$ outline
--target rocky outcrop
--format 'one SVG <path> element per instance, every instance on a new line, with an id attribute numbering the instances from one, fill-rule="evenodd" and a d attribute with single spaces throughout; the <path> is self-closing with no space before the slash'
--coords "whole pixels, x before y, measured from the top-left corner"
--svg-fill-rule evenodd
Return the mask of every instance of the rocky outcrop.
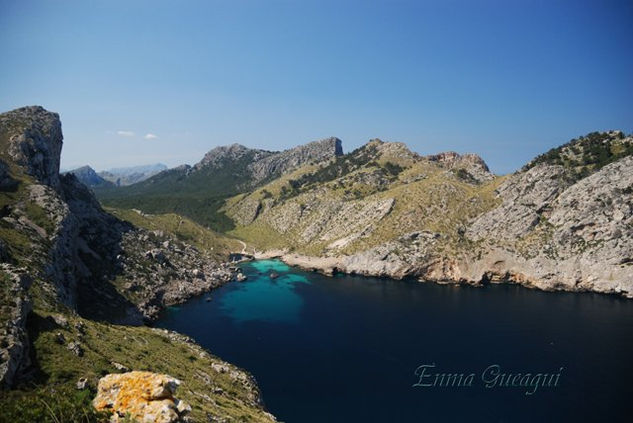
<path id="1" fill-rule="evenodd" d="M 332 137 L 324 140 L 311 142 L 297 147 L 279 152 L 251 149 L 239 144 L 217 147 L 207 153 L 201 161 L 194 166 L 194 170 L 223 167 L 230 163 L 239 163 L 247 168 L 250 177 L 249 186 L 255 186 L 264 181 L 281 175 L 291 170 L 308 163 L 320 163 L 342 154 L 341 140 Z"/>
<path id="2" fill-rule="evenodd" d="M 470 153 L 461 155 L 456 152 L 450 151 L 424 157 L 428 160 L 435 162 L 448 169 L 452 170 L 463 179 L 467 180 L 471 180 L 478 183 L 486 182 L 491 180 L 495 177 L 490 171 L 484 160 L 478 155 Z"/>
<path id="3" fill-rule="evenodd" d="M 604 167 L 595 173 L 574 183 L 566 179 L 562 166 L 541 164 L 513 176 L 499 189 L 499 195 L 504 201 L 500 207 L 485 214 L 475 221 L 466 234 L 474 240 L 490 239 L 498 247 L 487 255 L 497 263 L 497 273 L 511 272 L 524 274 L 534 285 L 544 288 L 575 290 L 587 290 L 609 293 L 618 293 L 633 298 L 633 194 L 633 156 L 628 156 Z"/>
<path id="4" fill-rule="evenodd" d="M 194 296 L 202 294 L 234 279 L 235 272 L 225 264 L 218 263 L 211 257 L 201 252 L 194 246 L 180 241 L 162 231 L 148 231 L 136 228 L 135 230 L 124 233 L 121 242 L 122 250 L 117 261 L 117 265 L 125 279 L 117 288 L 124 292 L 129 292 L 143 318 L 150 321 L 155 319 L 164 307 L 181 303 Z M 140 259 L 144 264 L 139 266 Z"/>
<path id="5" fill-rule="evenodd" d="M 251 162 L 255 162 L 261 160 L 274 154 L 275 153 L 269 151 L 256 149 L 251 149 L 237 143 L 235 143 L 230 145 L 217 147 L 206 153 L 202 160 L 193 166 L 193 170 L 200 170 L 206 168 L 216 168 L 225 166 L 228 163 L 234 163 L 239 161 L 244 158 Z"/>
<path id="6" fill-rule="evenodd" d="M 60 157 L 63 139 L 59 117 L 56 113 L 52 113 L 39 106 L 31 106 L 14 110 L 0 115 L 0 127 L 8 137 L 7 152 L 14 162 L 23 168 L 27 174 L 33 177 L 40 183 L 50 186 L 55 189 L 60 189 L 59 174 Z"/>
<path id="7" fill-rule="evenodd" d="M 0 388 L 5 389 L 11 387 L 20 371 L 29 365 L 29 342 L 26 329 L 27 316 L 32 306 L 26 292 L 32 281 L 30 276 L 25 273 L 25 269 L 19 269 L 7 264 L 3 263 L 0 268 L 2 279 L 2 305 L 0 335 Z"/>
<path id="8" fill-rule="evenodd" d="M 262 181 L 281 175 L 308 163 L 320 163 L 341 155 L 343 154 L 341 140 L 337 138 L 332 137 L 319 141 L 311 142 L 294 148 L 270 155 L 249 165 L 252 174 L 254 185 L 258 184 Z"/>
<path id="9" fill-rule="evenodd" d="M 175 397 L 176 390 L 181 383 L 179 380 L 167 375 L 141 371 L 133 371 L 128 373 L 118 374 L 109 374 L 99 380 L 97 395 L 93 401 L 94 407 L 98 410 L 112 413 L 111 421 L 116 422 L 132 420 L 142 422 L 169 423 L 182 421 L 192 407 Z"/>
<path id="10" fill-rule="evenodd" d="M 94 387 L 95 375 L 101 376 L 103 369 L 125 371 L 129 368 L 155 369 L 180 376 L 190 387 L 183 395 L 194 407 L 191 420 L 240 418 L 252 421 L 275 421 L 274 417 L 264 411 L 254 380 L 246 373 L 213 357 L 190 339 L 165 331 L 110 324 L 119 323 L 138 325 L 155 317 L 161 308 L 183 301 L 233 279 L 235 269 L 220 262 L 225 246 L 224 238 L 177 216 L 177 229 L 169 225 L 169 231 L 143 229 L 104 211 L 90 190 L 72 173 L 58 175 L 61 128 L 57 115 L 35 106 L 0 115 L 0 261 L 1 288 L 0 293 L 0 389 L 35 382 L 38 390 L 47 384 L 31 378 L 45 369 L 48 376 L 63 388 L 86 390 Z M 123 375 L 110 374 L 101 380 L 94 404 L 97 409 L 114 412 L 113 421 L 185 421 L 190 408 L 174 397 L 176 380 L 168 376 L 146 372 L 131 372 Z M 173 216 L 158 216 L 156 222 L 173 222 Z M 47 366 L 63 356 L 61 365 Z M 145 216 L 141 224 L 156 223 Z M 68 374 L 77 374 L 77 378 L 68 381 Z M 192 239 L 192 232 L 205 239 Z M 93 415 L 86 409 L 86 418 Z M 178 354 L 190 354 L 187 359 Z M 29 357 L 38 357 L 31 363 Z M 195 243 L 199 248 L 182 239 Z"/>
<path id="11" fill-rule="evenodd" d="M 549 207 L 554 199 L 571 183 L 567 181 L 565 171 L 562 166 L 550 166 L 542 165 L 514 175 L 504 182 L 497 190 L 498 196 L 504 201 L 500 206 L 481 216 L 470 225 L 467 231 L 467 235 L 470 239 L 477 240 L 488 238 L 498 239 L 502 238 L 512 240 L 525 235 L 539 223 L 541 214 Z"/>

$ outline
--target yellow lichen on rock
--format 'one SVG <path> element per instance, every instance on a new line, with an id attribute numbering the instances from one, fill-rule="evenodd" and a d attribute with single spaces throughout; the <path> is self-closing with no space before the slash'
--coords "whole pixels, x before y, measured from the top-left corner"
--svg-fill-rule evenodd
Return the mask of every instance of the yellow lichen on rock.
<path id="1" fill-rule="evenodd" d="M 167 423 L 179 421 L 191 409 L 188 405 L 174 397 L 176 389 L 180 385 L 180 381 L 167 375 L 141 371 L 133 371 L 128 373 L 116 374 L 109 374 L 99 380 L 97 395 L 93 401 L 94 408 L 101 411 L 111 411 L 113 415 L 111 421 L 116 422 L 127 416 L 140 422 L 154 422 Z"/>

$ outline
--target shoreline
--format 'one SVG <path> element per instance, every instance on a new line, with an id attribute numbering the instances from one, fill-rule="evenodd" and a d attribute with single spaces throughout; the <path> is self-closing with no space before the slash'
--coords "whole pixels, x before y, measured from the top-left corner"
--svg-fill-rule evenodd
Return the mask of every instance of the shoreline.
<path id="1" fill-rule="evenodd" d="M 490 268 L 481 270 L 487 266 L 472 266 L 479 271 L 470 273 L 480 274 L 481 278 L 468 277 L 468 273 L 462 272 L 460 273 L 445 267 L 439 273 L 436 268 L 429 272 L 430 265 L 425 267 L 409 265 L 404 268 L 394 268 L 390 270 L 382 266 L 379 271 L 373 271 L 369 266 L 362 269 L 348 265 L 351 256 L 317 257 L 288 252 L 283 250 L 268 250 L 266 251 L 256 251 L 252 254 L 236 253 L 246 257 L 240 261 L 255 260 L 278 259 L 288 265 L 305 271 L 314 272 L 331 277 L 337 274 L 364 276 L 397 280 L 410 279 L 419 282 L 430 282 L 442 285 L 464 285 L 476 287 L 483 287 L 490 284 L 499 285 L 503 284 L 516 285 L 545 292 L 591 293 L 611 296 L 628 300 L 633 299 L 633 294 L 624 291 L 592 289 L 596 286 L 586 286 L 579 284 L 569 285 L 562 283 L 550 283 L 546 280 L 539 280 L 511 270 L 502 271 Z"/>

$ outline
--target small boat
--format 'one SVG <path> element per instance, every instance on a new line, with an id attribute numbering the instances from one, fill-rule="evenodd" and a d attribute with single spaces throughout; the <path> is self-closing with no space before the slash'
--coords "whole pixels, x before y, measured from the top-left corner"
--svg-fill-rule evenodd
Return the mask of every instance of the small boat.
<path id="1" fill-rule="evenodd" d="M 279 274 L 275 272 L 271 272 L 269 275 L 270 279 L 275 279 L 279 277 Z"/>

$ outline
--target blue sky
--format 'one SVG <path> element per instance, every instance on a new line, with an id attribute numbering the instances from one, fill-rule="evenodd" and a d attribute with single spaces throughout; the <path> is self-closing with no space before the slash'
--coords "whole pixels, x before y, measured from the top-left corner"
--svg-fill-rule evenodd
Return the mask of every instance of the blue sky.
<path id="1" fill-rule="evenodd" d="M 346 152 L 373 138 L 404 142 L 422 155 L 448 150 L 479 153 L 496 173 L 511 172 L 536 155 L 571 138 L 595 130 L 618 129 L 633 131 L 633 1 L 447 0 L 439 1 L 134 1 L 0 1 L 0 111 L 37 103 L 61 114 L 65 136 L 62 166 L 69 168 L 89 163 L 97 169 L 162 161 L 171 166 L 198 161 L 211 147 L 234 142 L 275 151 L 329 136 L 341 137 Z"/>

